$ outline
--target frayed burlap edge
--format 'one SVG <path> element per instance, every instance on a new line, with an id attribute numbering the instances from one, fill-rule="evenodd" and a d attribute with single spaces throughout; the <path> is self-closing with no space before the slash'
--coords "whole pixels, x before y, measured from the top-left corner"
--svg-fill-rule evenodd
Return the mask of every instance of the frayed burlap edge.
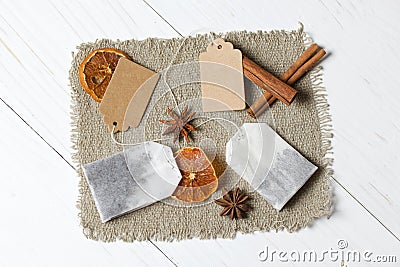
<path id="1" fill-rule="evenodd" d="M 319 65 L 310 71 L 310 78 L 314 94 L 314 99 L 319 119 L 320 124 L 321 142 L 321 146 L 324 155 L 322 159 L 323 165 L 327 172 L 327 177 L 332 178 L 334 172 L 333 169 L 333 149 L 332 145 L 333 131 L 332 118 L 330 114 L 330 108 L 327 97 L 328 97 L 327 91 L 323 81 L 323 68 Z M 334 196 L 333 192 L 333 188 L 331 184 L 331 179 L 327 179 L 326 182 L 327 182 L 326 186 L 328 191 L 330 195 L 329 201 L 325 205 L 324 215 L 328 218 L 332 215 L 334 206 L 333 203 Z M 304 42 L 306 48 L 310 46 L 313 42 L 312 38 L 308 34 L 303 31 L 303 26 L 300 22 L 300 30 L 303 34 L 303 38 Z"/>

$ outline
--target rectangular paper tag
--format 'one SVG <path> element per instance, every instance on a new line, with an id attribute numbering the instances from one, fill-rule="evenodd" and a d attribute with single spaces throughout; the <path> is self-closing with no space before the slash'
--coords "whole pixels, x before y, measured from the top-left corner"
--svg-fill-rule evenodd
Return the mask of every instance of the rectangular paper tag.
<path id="1" fill-rule="evenodd" d="M 121 58 L 118 63 L 100 105 L 100 111 L 104 116 L 104 121 L 108 126 L 109 130 L 112 131 L 115 122 L 116 124 L 114 132 L 123 131 L 127 130 L 130 127 L 136 127 L 139 125 L 158 80 L 160 76 L 159 74 L 136 63 L 125 58 Z M 129 114 L 127 111 L 129 105 Z"/>

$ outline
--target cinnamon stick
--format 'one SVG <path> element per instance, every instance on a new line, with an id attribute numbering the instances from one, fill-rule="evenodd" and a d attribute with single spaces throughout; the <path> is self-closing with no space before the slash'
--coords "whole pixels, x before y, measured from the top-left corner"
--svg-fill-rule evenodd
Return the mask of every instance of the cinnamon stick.
<path id="1" fill-rule="evenodd" d="M 281 80 L 285 82 L 288 81 L 291 76 L 304 64 L 321 48 L 316 44 L 312 44 L 310 47 L 305 50 L 302 54 L 287 70 L 280 78 Z"/>
<path id="2" fill-rule="evenodd" d="M 326 53 L 324 49 L 321 49 L 309 60 L 296 71 L 290 78 L 287 82 L 289 84 L 293 84 L 307 72 L 313 68 L 314 66 Z"/>
<path id="3" fill-rule="evenodd" d="M 315 64 L 326 54 L 325 50 L 321 49 L 318 45 L 312 44 L 309 48 L 305 50 L 301 56 L 294 62 L 280 78 L 283 82 L 287 82 L 288 85 L 292 85 L 307 72 L 314 67 Z M 268 106 L 272 104 L 277 98 L 274 96 L 266 89 L 265 93 L 255 101 L 247 111 L 251 117 L 255 118 L 262 114 L 266 110 Z"/>
<path id="4" fill-rule="evenodd" d="M 283 82 L 285 82 L 304 64 L 319 48 L 320 47 L 316 44 L 312 44 L 309 48 L 305 50 L 301 56 L 292 64 L 280 78 Z M 267 107 L 266 103 L 270 104 L 269 105 L 273 103 L 276 99 L 268 90 L 266 90 L 263 95 L 256 100 L 247 111 L 250 115 L 250 116 L 254 118 L 256 117 L 256 113 L 260 112 L 260 113 L 264 112 Z M 261 110 L 259 109 L 264 108 Z"/>
<path id="5" fill-rule="evenodd" d="M 297 93 L 297 91 L 293 88 L 287 84 L 283 82 L 262 68 L 254 62 L 248 58 L 244 56 L 243 59 L 243 71 L 245 76 L 254 82 L 265 90 L 267 90 L 278 99 L 287 105 L 290 105 L 294 98 Z"/>

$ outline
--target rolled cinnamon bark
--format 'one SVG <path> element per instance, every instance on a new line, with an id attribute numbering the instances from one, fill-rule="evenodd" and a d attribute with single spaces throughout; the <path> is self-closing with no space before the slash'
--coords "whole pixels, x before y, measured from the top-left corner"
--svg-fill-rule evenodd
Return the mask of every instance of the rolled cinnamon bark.
<path id="1" fill-rule="evenodd" d="M 254 62 L 248 58 L 244 56 L 243 59 L 243 67 L 244 75 L 251 80 L 261 87 L 265 90 L 267 90 L 278 99 L 287 105 L 290 105 L 294 98 L 297 93 L 295 89 L 280 80 L 273 75 L 268 72 Z"/>
<path id="2" fill-rule="evenodd" d="M 299 79 L 307 72 L 313 68 L 314 66 L 326 53 L 324 49 L 321 49 L 309 60 L 304 64 L 288 79 L 287 83 L 289 84 L 293 84 Z"/>
<path id="3" fill-rule="evenodd" d="M 320 49 L 319 45 L 313 44 L 308 48 L 303 53 L 288 69 L 280 78 L 281 81 L 285 82 L 289 85 L 293 84 L 299 79 L 307 72 L 314 67 L 314 66 L 326 53 L 324 49 Z M 277 99 L 271 92 L 268 88 L 261 87 L 267 91 L 263 95 L 256 100 L 247 111 L 251 117 L 255 118 L 262 114 L 267 108 L 270 105 Z"/>

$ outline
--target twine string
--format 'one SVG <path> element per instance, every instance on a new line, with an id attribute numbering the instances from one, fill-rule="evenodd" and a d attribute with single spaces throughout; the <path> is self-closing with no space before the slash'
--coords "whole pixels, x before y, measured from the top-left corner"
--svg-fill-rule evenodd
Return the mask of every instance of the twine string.
<path id="1" fill-rule="evenodd" d="M 167 81 L 167 76 L 168 72 L 172 66 L 178 55 L 178 54 L 188 38 L 195 33 L 201 31 L 199 30 L 196 31 L 192 32 L 188 35 L 190 36 L 185 37 L 174 54 L 168 66 L 165 70 L 163 77 L 163 81 L 172 97 L 174 102 L 175 106 L 181 116 L 181 111 L 178 104 L 176 97 Z M 148 142 L 158 142 L 165 141 L 173 139 L 173 137 L 167 138 L 162 138 L 151 140 L 133 143 L 122 143 L 115 139 L 115 135 L 114 133 L 116 125 L 114 125 L 112 130 L 110 134 L 111 136 L 111 140 L 116 144 L 122 146 L 133 146 L 142 144 Z M 202 118 L 206 118 L 207 120 L 195 126 L 196 128 L 200 127 L 206 123 L 213 121 L 219 120 L 228 122 L 232 124 L 239 130 L 237 124 L 227 119 L 219 117 L 215 118 L 209 118 L 204 116 L 193 118 L 195 119 Z M 212 43 L 217 46 L 220 45 L 214 40 L 217 38 L 213 38 L 212 34 L 208 32 L 209 43 Z M 183 138 L 184 146 L 187 146 L 187 140 Z M 181 148 L 179 143 L 178 139 L 178 144 L 179 148 Z"/>

